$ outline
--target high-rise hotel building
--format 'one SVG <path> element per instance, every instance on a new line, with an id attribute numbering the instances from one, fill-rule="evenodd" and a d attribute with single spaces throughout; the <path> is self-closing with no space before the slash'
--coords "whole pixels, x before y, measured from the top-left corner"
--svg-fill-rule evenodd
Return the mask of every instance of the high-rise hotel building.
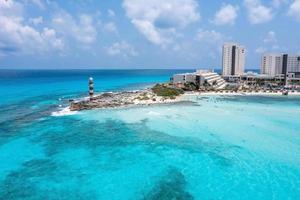
<path id="1" fill-rule="evenodd" d="M 261 74 L 265 74 L 271 76 L 279 75 L 279 74 L 296 73 L 296 74 L 300 73 L 300 55 L 279 54 L 263 54 L 261 60 Z"/>
<path id="2" fill-rule="evenodd" d="M 245 49 L 244 47 L 237 44 L 231 43 L 226 43 L 223 45 L 222 62 L 222 75 L 225 76 L 236 75 L 240 75 L 244 74 L 245 62 Z"/>

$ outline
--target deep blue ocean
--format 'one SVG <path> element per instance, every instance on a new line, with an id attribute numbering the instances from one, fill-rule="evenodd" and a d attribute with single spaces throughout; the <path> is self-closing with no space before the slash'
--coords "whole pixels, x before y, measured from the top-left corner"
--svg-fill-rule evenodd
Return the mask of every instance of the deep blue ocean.
<path id="1" fill-rule="evenodd" d="M 149 87 L 158 82 L 167 82 L 173 73 L 189 72 L 193 70 L 10 70 L 0 70 L 0 200 L 35 199 L 83 199 L 124 200 L 141 199 L 151 200 L 188 199 L 300 199 L 300 97 L 268 96 L 210 96 L 198 98 L 191 97 L 189 101 L 177 104 L 148 106 L 114 109 L 103 109 L 70 113 L 61 112 L 69 105 L 68 99 L 86 96 L 88 91 L 88 78 L 92 76 L 95 81 L 95 92 L 133 90 Z"/>

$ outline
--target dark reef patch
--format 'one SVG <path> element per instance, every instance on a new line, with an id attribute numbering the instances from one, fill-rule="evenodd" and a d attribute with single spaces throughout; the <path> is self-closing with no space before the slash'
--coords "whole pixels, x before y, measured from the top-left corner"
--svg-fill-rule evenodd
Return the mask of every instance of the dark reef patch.
<path id="1" fill-rule="evenodd" d="M 205 154 L 211 157 L 215 162 L 223 167 L 227 167 L 233 164 L 234 160 L 233 155 L 232 157 L 233 152 L 239 152 L 243 150 L 220 142 L 217 138 L 209 142 L 204 142 L 198 138 L 190 137 L 180 137 L 174 136 L 161 132 L 153 130 L 147 126 L 147 120 L 143 120 L 138 123 L 124 123 L 123 121 L 108 119 L 105 122 L 82 120 L 70 117 L 64 117 L 62 118 L 55 118 L 51 120 L 46 120 L 36 124 L 35 128 L 39 133 L 32 137 L 30 141 L 43 145 L 47 156 L 51 156 L 55 154 L 69 149 L 84 148 L 93 151 L 99 147 L 103 147 L 109 149 L 114 148 L 119 151 L 123 147 L 131 145 L 142 145 L 146 147 L 149 152 L 157 153 L 156 149 L 162 146 L 170 148 L 178 149 L 192 153 L 196 153 Z M 47 126 L 46 130 L 42 129 Z M 53 122 L 55 126 L 52 125 Z"/>
<path id="2" fill-rule="evenodd" d="M 172 168 L 167 171 L 166 175 L 162 176 L 158 183 L 153 187 L 151 191 L 142 198 L 144 200 L 192 200 L 194 199 L 192 195 L 188 192 L 186 190 L 186 184 L 187 184 L 184 176 L 179 170 L 175 168 Z"/>
<path id="3" fill-rule="evenodd" d="M 79 178 L 78 172 L 70 171 L 61 164 L 56 163 L 48 159 L 43 159 L 39 160 L 32 160 L 24 163 L 22 167 L 14 171 L 7 175 L 3 182 L 0 183 L 0 199 L 6 200 L 25 199 L 47 199 L 51 200 L 58 199 L 83 199 L 95 199 L 95 194 L 93 194 L 93 191 L 86 192 L 81 190 L 82 179 Z M 71 190 L 67 188 L 61 188 L 60 186 L 62 181 L 74 180 L 75 178 L 79 185 Z"/>
<path id="4" fill-rule="evenodd" d="M 58 96 L 43 95 L 45 96 L 39 96 L 23 100 L 16 103 L 5 105 L 0 105 L 0 145 L 4 141 L 12 137 L 24 136 L 23 132 L 23 128 L 27 126 L 31 126 L 34 122 L 45 117 L 50 116 L 53 111 L 59 107 L 54 103 L 56 103 Z M 52 103 L 45 103 L 45 101 L 49 101 Z"/>
<path id="5" fill-rule="evenodd" d="M 9 139 L 10 137 L 21 136 L 25 136 L 19 134 L 24 131 L 22 129 L 27 126 L 31 126 L 31 124 L 40 119 L 50 116 L 52 112 L 58 110 L 58 104 L 62 105 L 67 106 L 69 103 L 66 98 L 72 97 L 77 94 L 67 93 L 62 94 L 41 95 L 28 98 L 25 98 L 20 101 L 8 104 L 0 104 L 0 145 L 2 140 Z M 61 101 L 57 100 L 60 99 Z M 64 99 L 61 98 L 64 97 Z"/>

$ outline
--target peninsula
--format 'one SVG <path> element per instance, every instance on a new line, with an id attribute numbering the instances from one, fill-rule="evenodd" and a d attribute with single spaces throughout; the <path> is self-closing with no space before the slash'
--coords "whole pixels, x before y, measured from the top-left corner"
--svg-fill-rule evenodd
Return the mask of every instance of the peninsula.
<path id="1" fill-rule="evenodd" d="M 190 96 L 213 95 L 254 95 L 258 96 L 263 95 L 300 95 L 300 88 L 298 84 L 294 84 L 293 87 L 284 85 L 281 80 L 281 82 L 276 79 L 269 79 L 263 76 L 255 76 L 252 74 L 245 75 L 239 81 L 234 83 L 226 81 L 218 74 L 210 70 L 199 70 L 194 73 L 175 74 L 170 78 L 170 82 L 157 84 L 151 88 L 135 91 L 113 92 L 108 92 L 95 95 L 94 92 L 94 83 L 91 77 L 89 81 L 89 97 L 75 100 L 71 100 L 70 111 L 88 110 L 98 108 L 112 108 L 125 107 L 137 105 L 146 105 L 159 104 L 174 103 L 182 101 L 190 101 Z"/>
<path id="2" fill-rule="evenodd" d="M 156 84 L 154 87 L 147 89 L 135 91 L 115 92 L 111 92 L 103 93 L 98 95 L 94 95 L 90 91 L 90 96 L 82 99 L 76 100 L 71 100 L 70 111 L 88 110 L 96 108 L 112 108 L 128 106 L 135 105 L 146 105 L 155 104 L 172 103 L 180 101 L 179 98 L 184 93 L 183 89 L 176 88 L 169 84 Z"/>

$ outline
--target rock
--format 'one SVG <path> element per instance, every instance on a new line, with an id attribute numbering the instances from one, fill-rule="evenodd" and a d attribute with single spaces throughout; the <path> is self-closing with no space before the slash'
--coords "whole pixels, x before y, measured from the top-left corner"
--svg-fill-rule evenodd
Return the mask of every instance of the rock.
<path id="1" fill-rule="evenodd" d="M 85 98 L 84 100 L 76 101 L 73 100 L 69 102 L 71 102 L 70 109 L 71 111 L 88 110 L 96 108 L 114 108 L 123 106 L 136 105 L 146 105 L 156 103 L 162 103 L 164 102 L 164 98 L 159 98 L 150 90 L 141 90 L 143 91 L 125 92 L 105 93 L 98 95 L 94 96 L 92 100 L 88 100 Z M 146 97 L 148 98 L 139 98 L 140 96 Z M 150 100 L 151 102 L 148 101 Z"/>

